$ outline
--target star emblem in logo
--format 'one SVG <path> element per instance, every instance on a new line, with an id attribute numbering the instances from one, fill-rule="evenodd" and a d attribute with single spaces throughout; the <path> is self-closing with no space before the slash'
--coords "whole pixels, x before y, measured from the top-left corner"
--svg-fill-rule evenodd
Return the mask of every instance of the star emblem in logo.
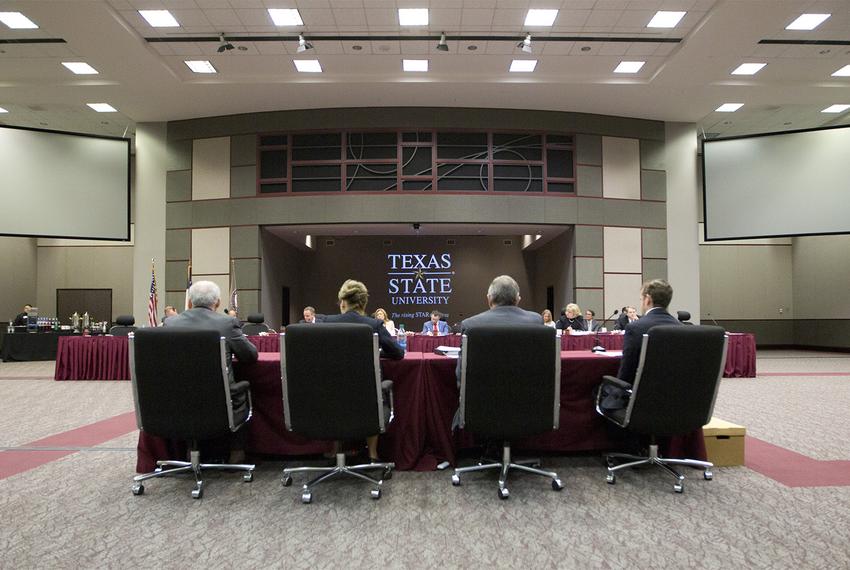
<path id="1" fill-rule="evenodd" d="M 418 269 L 414 275 L 415 279 L 420 280 L 420 281 L 424 279 L 424 272 L 422 269 Z"/>

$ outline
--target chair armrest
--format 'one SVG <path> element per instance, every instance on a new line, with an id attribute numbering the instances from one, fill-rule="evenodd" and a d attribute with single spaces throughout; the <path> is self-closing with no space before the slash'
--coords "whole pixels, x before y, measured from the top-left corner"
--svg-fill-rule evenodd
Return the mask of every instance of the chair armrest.
<path id="1" fill-rule="evenodd" d="M 390 411 L 389 416 L 388 423 L 392 422 L 394 418 L 394 405 L 393 380 L 383 380 L 381 383 L 382 392 L 385 394 L 385 398 L 388 396 Z"/>
<path id="2" fill-rule="evenodd" d="M 392 390 L 394 385 L 392 380 L 383 380 L 381 384 L 381 386 L 382 390 L 386 391 L 388 390 Z"/>
<path id="3" fill-rule="evenodd" d="M 632 385 L 616 377 L 608 375 L 604 375 L 603 378 L 602 384 L 609 384 L 627 391 L 630 392 L 632 391 Z"/>
<path id="4" fill-rule="evenodd" d="M 230 385 L 230 390 L 231 396 L 240 395 L 244 393 L 249 391 L 250 387 L 250 383 L 247 381 L 241 381 Z"/>

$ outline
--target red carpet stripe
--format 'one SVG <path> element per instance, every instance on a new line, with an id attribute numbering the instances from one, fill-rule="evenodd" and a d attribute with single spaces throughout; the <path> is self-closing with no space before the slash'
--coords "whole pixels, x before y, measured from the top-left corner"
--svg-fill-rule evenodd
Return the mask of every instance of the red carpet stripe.
<path id="1" fill-rule="evenodd" d="M 788 487 L 850 486 L 850 461 L 842 460 L 832 460 L 824 461 L 815 459 L 746 435 L 746 454 L 745 463 L 747 467 Z"/>
<path id="2" fill-rule="evenodd" d="M 47 447 L 92 447 L 106 442 L 126 434 L 136 429 L 135 412 L 128 412 L 84 426 L 21 445 L 20 448 Z M 13 450 L 0 451 L 0 480 L 30 470 L 76 452 L 72 450 Z"/>
<path id="3" fill-rule="evenodd" d="M 837 377 L 846 376 L 850 377 L 850 372 L 809 372 L 805 373 L 799 372 L 789 372 L 787 373 L 758 373 L 758 377 L 789 377 L 794 376 L 817 377 Z"/>

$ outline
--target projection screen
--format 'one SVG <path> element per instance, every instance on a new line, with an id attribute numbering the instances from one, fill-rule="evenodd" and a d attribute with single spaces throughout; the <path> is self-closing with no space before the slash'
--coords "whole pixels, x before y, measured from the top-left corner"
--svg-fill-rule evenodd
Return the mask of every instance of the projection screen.
<path id="1" fill-rule="evenodd" d="M 0 235 L 17 236 L 114 240 L 129 241 L 130 235 L 130 139 L 91 136 L 81 134 L 2 126 L 0 132 Z"/>
<path id="2" fill-rule="evenodd" d="M 850 233 L 850 127 L 840 127 L 754 136 L 707 140 L 703 146 L 703 192 L 706 241 L 717 240 Z"/>

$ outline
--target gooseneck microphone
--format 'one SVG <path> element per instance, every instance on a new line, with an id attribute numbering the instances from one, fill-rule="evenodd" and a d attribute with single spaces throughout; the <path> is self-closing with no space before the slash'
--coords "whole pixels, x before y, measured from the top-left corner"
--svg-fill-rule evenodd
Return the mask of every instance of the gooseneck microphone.
<path id="1" fill-rule="evenodd" d="M 706 314 L 709 319 L 714 323 L 714 325 L 719 327 L 720 326 L 717 322 L 712 316 L 710 312 L 707 312 Z"/>
<path id="2" fill-rule="evenodd" d="M 595 342 L 595 346 L 590 349 L 593 353 L 604 352 L 607 350 L 599 343 L 599 335 L 602 328 L 605 327 L 605 323 L 612 319 L 619 313 L 619 309 L 615 309 L 611 315 L 604 319 L 599 328 L 596 332 Z"/>

